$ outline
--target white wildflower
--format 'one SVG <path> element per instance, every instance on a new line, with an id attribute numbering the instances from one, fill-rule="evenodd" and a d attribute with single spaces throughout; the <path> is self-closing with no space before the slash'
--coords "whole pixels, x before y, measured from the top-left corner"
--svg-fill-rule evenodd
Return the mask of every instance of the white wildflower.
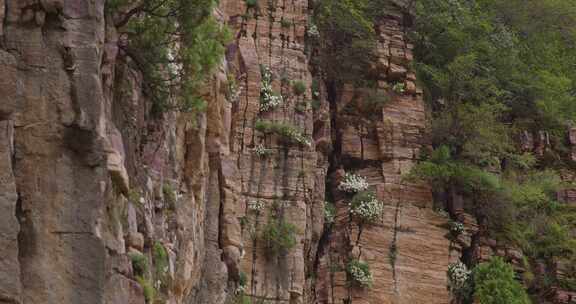
<path id="1" fill-rule="evenodd" d="M 268 67 L 262 66 L 262 76 L 260 94 L 260 111 L 265 112 L 277 107 L 283 103 L 283 99 L 281 95 L 275 93 L 272 87 L 272 73 Z"/>
<path id="2" fill-rule="evenodd" d="M 453 292 L 457 292 L 465 288 L 471 275 L 471 271 L 466 267 L 466 265 L 461 262 L 457 262 L 449 265 L 447 273 L 449 281 L 449 287 Z"/>
<path id="3" fill-rule="evenodd" d="M 311 37 L 319 37 L 320 35 L 320 33 L 317 26 L 315 24 L 311 24 L 308 29 L 307 32 L 307 34 Z"/>
<path id="4" fill-rule="evenodd" d="M 270 154 L 271 152 L 271 150 L 264 147 L 265 146 L 261 144 L 257 146 L 253 149 L 253 152 L 260 157 L 264 157 Z"/>
<path id="5" fill-rule="evenodd" d="M 359 218 L 367 222 L 373 222 L 379 219 L 383 211 L 383 205 L 374 195 L 370 194 L 360 200 L 353 202 L 350 211 L 351 215 Z"/>
<path id="6" fill-rule="evenodd" d="M 256 200 L 258 201 L 250 201 L 248 204 L 248 209 L 252 211 L 258 212 L 262 210 L 264 208 L 264 204 L 262 201 Z"/>
<path id="7" fill-rule="evenodd" d="M 346 173 L 346 174 L 343 181 L 339 183 L 338 189 L 341 191 L 352 193 L 363 191 L 367 189 L 368 189 L 369 185 L 364 177 L 351 173 Z"/>
<path id="8" fill-rule="evenodd" d="M 368 264 L 355 260 L 353 260 L 348 264 L 347 271 L 353 281 L 362 287 L 371 287 L 373 280 L 372 275 L 369 270 Z"/>
<path id="9" fill-rule="evenodd" d="M 451 233 L 458 235 L 462 233 L 463 233 L 465 228 L 463 223 L 456 221 L 450 221 L 450 223 L 449 224 Z"/>

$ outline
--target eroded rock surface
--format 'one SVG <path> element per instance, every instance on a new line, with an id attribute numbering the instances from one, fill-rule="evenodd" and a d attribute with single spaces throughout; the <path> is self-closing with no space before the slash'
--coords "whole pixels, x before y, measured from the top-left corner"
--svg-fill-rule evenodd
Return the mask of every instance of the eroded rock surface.
<path id="1" fill-rule="evenodd" d="M 205 113 L 167 113 L 151 116 L 152 101 L 143 93 L 143 78 L 121 46 L 123 42 L 105 11 L 104 0 L 82 1 L 0 0 L 0 163 L 0 303 L 145 303 L 144 288 L 155 287 L 159 303 L 229 303 L 237 298 L 239 277 L 246 277 L 244 292 L 254 303 L 414 303 L 450 303 L 445 281 L 447 265 L 462 253 L 451 249 L 445 226 L 447 219 L 433 212 L 430 187 L 405 181 L 402 177 L 418 161 L 421 150 L 427 147 L 426 118 L 421 92 L 415 86 L 415 75 L 409 68 L 413 54 L 404 32 L 404 3 L 396 1 L 385 8 L 390 15 L 377 26 L 379 59 L 373 64 L 379 75 L 379 89 L 392 97 L 390 102 L 367 117 L 346 107 L 362 107 L 362 90 L 344 85 L 330 101 L 321 77 L 315 75 L 306 50 L 306 31 L 311 13 L 309 1 L 258 1 L 258 8 L 248 7 L 245 1 L 221 0 L 215 16 L 231 28 L 235 38 L 228 46 L 226 56 L 202 93 L 209 105 Z M 349 216 L 346 197 L 335 188 L 344 171 L 354 171 L 366 177 L 386 209 L 376 224 L 359 226 Z M 271 257 L 262 240 L 262 230 L 273 216 L 296 226 L 295 247 Z M 374 275 L 374 287 L 368 291 L 349 287 L 344 264 L 353 256 L 369 263 Z M 302 142 L 287 142 L 284 137 L 255 130 L 258 120 L 291 125 L 300 132 Z M 272 89 L 283 96 L 283 103 L 270 110 L 261 111 L 263 71 L 270 70 Z M 324 225 L 324 204 L 328 192 L 335 200 L 338 213 L 334 225 Z M 147 261 L 147 270 L 141 275 L 135 261 L 141 257 Z M 238 82 L 238 95 L 229 94 L 229 79 Z M 396 83 L 405 84 L 403 93 L 391 89 Z M 292 86 L 300 81 L 306 89 L 299 93 Z M 312 90 L 313 77 L 320 83 L 316 91 Z M 139 277 L 153 278 L 147 285 Z M 256 203 L 263 205 L 257 210 L 251 207 Z"/>

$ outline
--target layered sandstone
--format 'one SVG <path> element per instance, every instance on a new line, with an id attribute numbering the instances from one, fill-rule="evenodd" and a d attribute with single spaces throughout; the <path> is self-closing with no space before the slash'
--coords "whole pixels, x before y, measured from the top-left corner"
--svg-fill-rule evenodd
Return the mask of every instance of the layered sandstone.
<path id="1" fill-rule="evenodd" d="M 102 0 L 84 1 L 0 0 L 0 208 L 0 303 L 144 303 L 143 285 L 137 280 L 131 256 L 142 254 L 149 263 L 148 273 L 160 303 L 228 303 L 237 297 L 239 277 L 247 277 L 244 293 L 255 303 L 378 303 L 448 303 L 445 269 L 462 254 L 445 237 L 447 219 L 432 211 L 432 192 L 427 186 L 406 181 L 402 178 L 418 160 L 421 150 L 427 147 L 425 107 L 409 66 L 413 56 L 403 26 L 408 21 L 400 0 L 384 8 L 389 16 L 378 25 L 380 58 L 373 64 L 379 75 L 379 89 L 392 99 L 370 116 L 348 108 L 362 108 L 363 90 L 346 85 L 329 98 L 326 89 L 306 50 L 311 3 L 306 0 L 282 1 L 258 1 L 258 7 L 247 7 L 245 1 L 221 0 L 215 16 L 232 29 L 235 39 L 228 47 L 225 58 L 202 92 L 209 105 L 205 113 L 167 113 L 151 116 L 152 101 L 143 93 L 144 79 L 122 47 L 127 42 L 120 38 Z M 347 198 L 335 189 L 344 169 L 366 176 L 386 208 L 380 220 L 373 225 L 359 226 L 348 217 Z M 262 229 L 272 217 L 296 225 L 296 246 L 272 258 L 261 241 Z M 374 274 L 374 289 L 362 290 L 349 287 L 344 267 L 352 256 L 368 262 Z M 287 143 L 284 138 L 255 130 L 258 120 L 280 122 L 300 130 L 310 144 Z M 283 104 L 267 112 L 259 109 L 263 75 L 261 66 L 271 70 L 273 90 L 283 95 Z M 338 212 L 334 225 L 324 226 L 324 204 L 326 193 L 335 200 Z M 166 274 L 158 275 L 160 262 L 155 251 L 160 245 L 168 255 Z M 301 96 L 292 87 L 299 81 L 307 88 Z M 238 84 L 238 94 L 230 94 L 230 78 Z M 407 90 L 398 94 L 391 88 L 401 82 Z M 259 211 L 248 207 L 255 201 L 264 205 Z M 320 83 L 317 93 L 312 90 L 313 77 Z M 264 156 L 255 152 L 260 146 L 268 151 Z"/>

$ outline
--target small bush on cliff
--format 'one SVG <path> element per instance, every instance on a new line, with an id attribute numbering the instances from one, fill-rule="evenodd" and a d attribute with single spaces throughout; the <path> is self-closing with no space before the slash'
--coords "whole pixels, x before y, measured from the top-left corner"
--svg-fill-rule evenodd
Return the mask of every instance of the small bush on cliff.
<path id="1" fill-rule="evenodd" d="M 262 229 L 262 240 L 269 256 L 277 256 L 285 253 L 296 245 L 296 226 L 290 223 L 286 223 L 284 220 L 270 219 L 266 226 Z"/>
<path id="2" fill-rule="evenodd" d="M 457 263 L 450 264 L 447 271 L 448 281 L 448 288 L 453 295 L 457 298 L 461 300 L 465 300 L 469 298 L 472 291 L 471 272 L 466 265 L 461 262 L 455 262 Z"/>
<path id="3" fill-rule="evenodd" d="M 329 225 L 334 223 L 335 218 L 337 210 L 334 204 L 330 202 L 324 202 L 324 222 Z"/>
<path id="4" fill-rule="evenodd" d="M 166 249 L 162 243 L 155 241 L 153 248 L 153 257 L 154 265 L 156 273 L 155 275 L 155 279 L 160 281 L 163 287 L 167 287 L 168 283 L 168 278 L 167 274 L 169 269 L 169 258 L 168 253 Z"/>
<path id="5" fill-rule="evenodd" d="M 143 276 L 147 275 L 149 269 L 149 265 L 148 260 L 145 255 L 142 254 L 137 252 L 133 252 L 129 254 L 130 259 L 131 259 L 133 271 L 135 276 Z"/>
<path id="6" fill-rule="evenodd" d="M 141 276 L 137 276 L 136 279 L 137 281 L 140 285 L 142 287 L 144 296 L 146 303 L 151 304 L 153 304 L 156 296 L 156 291 L 150 282 L 150 281 Z"/>
<path id="7" fill-rule="evenodd" d="M 269 67 L 262 65 L 261 68 L 261 76 L 260 101 L 260 111 L 263 112 L 269 111 L 283 104 L 283 99 L 282 95 L 274 91 L 272 85 L 273 75 Z"/>
<path id="8" fill-rule="evenodd" d="M 293 82 L 292 87 L 294 94 L 298 96 L 303 95 L 306 91 L 306 85 L 303 81 L 299 80 Z"/>
<path id="9" fill-rule="evenodd" d="M 350 214 L 364 223 L 370 223 L 374 222 L 378 220 L 382 214 L 383 210 L 383 204 L 377 199 L 375 194 L 371 191 L 362 191 L 356 194 L 355 194 L 350 203 Z"/>
<path id="10" fill-rule="evenodd" d="M 355 193 L 367 190 L 369 186 L 367 180 L 363 177 L 359 175 L 352 173 L 346 173 L 344 178 L 338 186 L 338 190 L 345 192 L 351 193 Z"/>
<path id="11" fill-rule="evenodd" d="M 176 202 L 177 200 L 175 192 L 171 184 L 169 183 L 164 183 L 162 190 L 164 200 L 170 210 L 174 210 L 176 206 Z"/>
<path id="12" fill-rule="evenodd" d="M 488 262 L 480 264 L 474 269 L 473 274 L 475 290 L 474 293 L 474 298 L 478 300 L 480 304 L 527 304 L 531 303 L 525 290 L 519 282 L 515 278 L 515 274 L 511 265 L 505 262 L 500 257 L 496 257 Z"/>
<path id="13" fill-rule="evenodd" d="M 352 259 L 348 264 L 346 269 L 350 282 L 354 285 L 358 287 L 371 288 L 373 283 L 373 280 L 369 265 L 356 259 Z"/>
<path id="14" fill-rule="evenodd" d="M 295 127 L 291 125 L 279 122 L 268 121 L 264 120 L 260 120 L 255 123 L 255 129 L 265 134 L 275 134 L 279 136 L 287 143 L 294 143 L 307 146 L 310 146 L 311 144 L 310 140 L 304 136 L 303 132 L 299 130 Z"/>

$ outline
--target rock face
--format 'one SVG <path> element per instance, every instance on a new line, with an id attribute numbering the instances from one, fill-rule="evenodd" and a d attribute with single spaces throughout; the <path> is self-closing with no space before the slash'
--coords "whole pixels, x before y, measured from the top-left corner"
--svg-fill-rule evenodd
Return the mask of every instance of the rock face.
<path id="1" fill-rule="evenodd" d="M 407 182 L 403 177 L 418 160 L 421 149 L 426 148 L 426 117 L 421 93 L 415 89 L 414 76 L 407 68 L 412 59 L 411 46 L 406 40 L 402 26 L 404 20 L 399 7 L 389 6 L 388 11 L 389 15 L 378 28 L 379 32 L 380 91 L 391 99 L 381 111 L 369 119 L 353 110 L 362 107 L 363 92 L 345 86 L 331 102 L 335 104 L 336 151 L 340 151 L 337 163 L 331 164 L 339 169 L 333 172 L 331 189 L 337 208 L 337 216 L 326 246 L 321 249 L 318 285 L 316 291 L 319 303 L 449 303 L 450 299 L 447 291 L 446 270 L 450 262 L 458 258 L 455 254 L 451 258 L 446 227 L 447 219 L 433 212 L 431 190 L 424 185 Z M 337 186 L 345 170 L 366 177 L 377 196 L 385 205 L 382 217 L 373 224 L 360 224 L 349 216 L 350 196 L 339 191 Z M 351 286 L 347 280 L 346 267 L 350 259 L 359 259 L 370 266 L 374 282 L 371 290 Z M 401 82 L 406 90 L 396 91 L 390 87 Z"/>
<path id="2" fill-rule="evenodd" d="M 311 4 L 307 0 L 279 1 L 258 0 L 258 7 L 248 7 L 245 1 L 221 0 L 215 15 L 232 29 L 235 39 L 228 47 L 225 58 L 206 86 L 207 111 L 200 113 L 165 113 L 159 117 L 150 116 L 152 102 L 143 92 L 143 78 L 119 45 L 123 43 L 105 10 L 105 1 L 21 0 L 0 0 L 0 279 L 0 303 L 34 304 L 39 303 L 145 303 L 144 291 L 156 289 L 156 303 L 236 303 L 243 295 L 254 303 L 425 303 L 448 304 L 451 298 L 446 288 L 446 268 L 460 257 L 465 246 L 452 246 L 447 237 L 447 218 L 433 211 L 431 188 L 402 179 L 429 145 L 426 136 L 426 116 L 422 95 L 409 68 L 413 55 L 402 24 L 409 23 L 401 1 L 392 1 L 384 8 L 388 16 L 378 24 L 378 91 L 391 99 L 382 108 L 366 109 L 365 90 L 347 85 L 337 88 L 327 86 L 315 71 L 306 47 Z M 349 216 L 349 197 L 337 189 L 345 171 L 363 175 L 386 207 L 376 223 L 360 225 Z M 272 254 L 265 241 L 265 229 L 274 220 L 294 226 L 294 242 L 290 249 Z M 373 289 L 355 288 L 348 283 L 346 265 L 353 257 L 369 263 L 374 279 Z M 271 90 L 283 96 L 281 104 L 271 109 L 261 109 L 261 92 L 268 81 Z M 292 127 L 289 136 L 261 129 L 262 122 Z M 333 224 L 324 224 L 326 199 L 336 204 L 336 218 Z M 229 92 L 231 78 L 237 83 L 235 94 Z"/>

